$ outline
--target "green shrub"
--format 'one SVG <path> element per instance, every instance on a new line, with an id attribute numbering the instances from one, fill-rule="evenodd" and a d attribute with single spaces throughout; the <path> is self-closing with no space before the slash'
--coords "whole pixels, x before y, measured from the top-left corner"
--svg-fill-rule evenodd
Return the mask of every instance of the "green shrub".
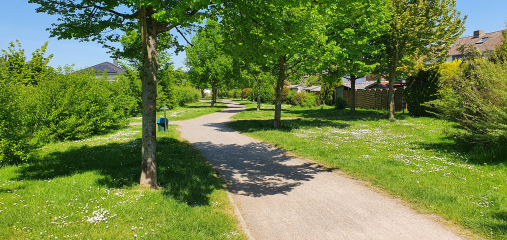
<path id="1" fill-rule="evenodd" d="M 292 98 L 295 97 L 293 96 L 297 94 L 297 91 L 295 90 L 291 90 L 288 92 L 287 99 L 287 103 L 292 104 L 293 104 L 292 102 Z"/>
<path id="2" fill-rule="evenodd" d="M 107 77 L 96 79 L 94 72 L 78 72 L 70 74 L 58 74 L 56 77 L 48 79 L 42 79 L 34 90 L 29 105 L 35 120 L 35 138 L 41 142 L 45 142 L 62 140 L 81 139 L 97 134 L 101 134 L 121 127 L 125 125 L 130 114 L 136 106 L 135 100 L 125 92 L 126 86 L 122 85 L 122 82 L 108 81 Z"/>
<path id="3" fill-rule="evenodd" d="M 503 142 L 507 141 L 507 63 L 497 64 L 482 59 L 478 59 L 468 63 L 458 76 L 443 79 L 441 87 L 438 92 L 439 99 L 429 102 L 426 105 L 439 109 L 437 115 L 445 119 L 457 122 L 460 130 L 447 132 L 452 136 L 470 143 L 478 143 Z"/>
<path id="4" fill-rule="evenodd" d="M 349 105 L 347 101 L 346 99 L 345 101 L 345 99 L 341 97 L 337 97 L 335 100 L 335 109 L 342 110 L 348 107 L 349 107 Z"/>
<path id="5" fill-rule="evenodd" d="M 307 93 L 306 96 L 306 98 L 303 98 L 302 101 L 301 106 L 306 107 L 310 107 L 308 108 L 314 107 L 319 105 L 318 102 L 318 98 L 315 94 L 311 93 Z"/>
<path id="6" fill-rule="evenodd" d="M 176 85 L 173 89 L 176 100 L 175 100 L 178 106 L 183 106 L 189 103 L 195 102 L 199 101 L 200 97 L 200 93 L 199 90 L 191 86 L 185 85 L 187 86 Z"/>
<path id="7" fill-rule="evenodd" d="M 242 93 L 243 92 L 239 89 L 232 89 L 234 90 L 229 90 L 228 95 L 231 98 L 240 98 Z"/>
<path id="8" fill-rule="evenodd" d="M 264 103 L 268 103 L 273 102 L 274 90 L 272 85 L 270 84 L 261 84 L 260 94 L 261 102 Z M 253 94 L 252 94 L 254 99 L 257 100 L 257 88 L 256 88 L 254 89 L 253 90 Z"/>
<path id="9" fill-rule="evenodd" d="M 252 88 L 244 88 L 242 92 L 242 98 L 245 98 L 251 100 L 252 94 Z"/>
<path id="10" fill-rule="evenodd" d="M 299 106 L 301 105 L 304 98 L 307 98 L 306 93 L 302 92 L 300 93 L 298 93 L 293 96 L 291 100 L 292 105 L 299 105 Z"/>
<path id="11" fill-rule="evenodd" d="M 29 125 L 31 120 L 27 118 L 27 114 L 24 112 L 23 95 L 20 90 L 24 87 L 10 82 L 0 80 L 0 107 L 0 165 L 18 163 L 27 159 L 30 147 L 28 142 L 31 135 Z"/>
<path id="12" fill-rule="evenodd" d="M 407 86 L 404 92 L 405 98 L 407 105 L 407 109 L 411 115 L 416 116 L 430 116 L 434 114 L 430 113 L 436 110 L 428 106 L 422 105 L 423 103 L 437 99 L 437 92 L 439 88 L 439 81 L 440 75 L 437 69 L 435 67 L 428 70 L 420 70 L 415 76 L 411 76 L 407 78 Z"/>

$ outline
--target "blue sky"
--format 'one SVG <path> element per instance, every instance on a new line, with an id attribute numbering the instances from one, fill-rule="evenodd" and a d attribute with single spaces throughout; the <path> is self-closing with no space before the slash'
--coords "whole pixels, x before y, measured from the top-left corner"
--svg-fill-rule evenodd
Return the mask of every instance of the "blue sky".
<path id="1" fill-rule="evenodd" d="M 49 33 L 45 29 L 50 27 L 51 23 L 56 22 L 57 16 L 51 16 L 44 13 L 36 13 L 35 8 L 39 5 L 35 4 L 29 4 L 27 0 L 1 0 L 0 7 L 0 49 L 7 49 L 9 42 L 19 39 L 24 49 L 27 56 L 31 56 L 32 52 L 44 44 L 44 42 L 49 41 L 47 52 L 55 55 L 49 64 L 54 67 L 74 64 L 77 69 L 88 67 L 107 61 L 113 62 L 106 50 L 100 44 L 93 42 L 81 42 L 74 40 L 58 40 L 55 38 L 49 38 Z M 473 35 L 473 30 L 485 30 L 485 32 L 491 32 L 505 29 L 507 17 L 507 0 L 457 0 L 457 9 L 464 15 L 469 15 L 465 24 L 466 30 L 464 35 Z M 174 55 L 173 58 L 176 68 L 180 67 L 184 67 L 184 53 L 180 53 L 178 56 Z M 184 40 L 180 37 L 182 44 Z"/>

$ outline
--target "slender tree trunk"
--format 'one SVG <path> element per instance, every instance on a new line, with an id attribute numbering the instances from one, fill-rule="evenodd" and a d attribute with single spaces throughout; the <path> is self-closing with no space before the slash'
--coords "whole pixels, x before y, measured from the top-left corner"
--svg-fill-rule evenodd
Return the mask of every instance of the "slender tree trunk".
<path id="1" fill-rule="evenodd" d="M 396 70 L 397 66 L 396 64 L 392 64 L 395 66 L 390 66 L 389 69 L 389 98 L 390 116 L 390 120 L 395 120 L 395 111 L 394 92 L 394 83 L 396 80 Z"/>
<path id="2" fill-rule="evenodd" d="M 211 107 L 214 107 L 216 95 L 215 94 L 216 89 L 215 88 L 215 83 L 216 82 L 212 81 L 212 85 L 211 100 Z"/>
<path id="3" fill-rule="evenodd" d="M 158 68 L 157 55 L 157 43 L 156 20 L 152 18 L 153 8 L 142 6 L 140 9 L 140 21 L 143 51 L 143 71 L 141 72 L 142 88 L 142 115 L 143 119 L 142 124 L 142 170 L 140 180 L 140 185 L 157 189 L 156 151 L 156 112 L 157 82 L 157 72 Z"/>
<path id="4" fill-rule="evenodd" d="M 258 76 L 254 77 L 256 81 L 257 85 L 257 111 L 260 111 L 260 107 L 261 101 L 260 92 L 261 84 L 258 74 L 256 75 Z"/>
<path id="5" fill-rule="evenodd" d="M 353 113 L 355 112 L 356 98 L 356 89 L 355 85 L 357 76 L 353 75 L 350 75 L 351 87 L 351 94 L 352 92 L 351 100 L 351 104 L 350 108 L 352 114 Z"/>
<path id="6" fill-rule="evenodd" d="M 279 61 L 279 72 L 277 80 L 276 89 L 275 107 L 274 128 L 277 129 L 281 126 L 281 111 L 282 91 L 285 78 L 285 70 L 286 56 L 280 56 Z"/>
<path id="7" fill-rule="evenodd" d="M 243 101 L 243 88 L 239 89 L 241 90 L 240 95 L 241 101 Z"/>

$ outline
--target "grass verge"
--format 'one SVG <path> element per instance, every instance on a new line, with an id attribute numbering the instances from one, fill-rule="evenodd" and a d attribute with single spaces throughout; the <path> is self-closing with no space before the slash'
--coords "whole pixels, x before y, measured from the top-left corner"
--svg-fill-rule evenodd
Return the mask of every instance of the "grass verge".
<path id="1" fill-rule="evenodd" d="M 390 121 L 386 118 L 326 119 L 310 119 L 284 120 L 279 130 L 272 130 L 272 121 L 245 120 L 230 122 L 228 126 L 247 135 L 285 149 L 297 155 L 312 159 L 331 168 L 338 168 L 355 177 L 366 180 L 395 196 L 399 197 L 423 213 L 436 213 L 453 222 L 471 230 L 482 237 L 496 239 L 507 239 L 507 175 L 506 171 L 507 149 L 501 146 L 467 148 L 445 137 L 443 131 L 453 124 L 438 119 L 397 116 L 402 120 Z"/>
<path id="2" fill-rule="evenodd" d="M 83 140 L 50 144 L 43 147 L 36 152 L 38 157 L 33 162 L 17 166 L 6 166 L 0 170 L 0 239 L 194 239 L 246 239 L 238 231 L 237 222 L 223 186 L 224 182 L 218 174 L 190 144 L 180 140 L 175 126 L 170 125 L 169 132 L 157 132 L 157 155 L 159 190 L 150 190 L 139 187 L 141 140 L 141 126 L 133 126 L 109 135 L 105 135 Z"/>
<path id="3" fill-rule="evenodd" d="M 338 110 L 335 109 L 334 106 L 323 105 L 318 107 L 308 108 L 303 107 L 299 106 L 294 106 L 287 104 L 282 104 L 281 118 L 303 118 L 326 117 L 356 116 L 365 115 L 384 115 L 388 113 L 387 111 L 374 110 L 364 109 L 356 109 L 356 112 L 353 114 L 350 113 L 350 109 Z M 261 104 L 261 110 L 259 111 L 256 110 L 257 104 L 247 100 L 233 99 L 233 101 L 237 102 L 245 106 L 246 110 L 239 113 L 231 117 L 233 119 L 267 119 L 274 118 L 275 108 L 275 104 Z"/>
<path id="4" fill-rule="evenodd" d="M 173 121 L 186 120 L 217 112 L 221 111 L 226 108 L 226 105 L 221 102 L 216 102 L 215 107 L 211 107 L 211 99 L 202 99 L 198 101 L 200 102 L 186 104 L 186 106 L 180 107 L 166 111 L 166 115 L 169 121 Z M 129 123 L 136 122 L 142 122 L 142 117 L 133 117 L 129 119 Z M 157 111 L 157 118 L 163 118 L 165 112 L 161 111 Z"/>

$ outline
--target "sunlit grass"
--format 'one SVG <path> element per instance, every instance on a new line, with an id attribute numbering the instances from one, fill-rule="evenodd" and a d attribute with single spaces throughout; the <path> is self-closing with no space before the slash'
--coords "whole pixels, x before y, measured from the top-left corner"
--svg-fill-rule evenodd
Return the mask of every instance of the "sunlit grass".
<path id="1" fill-rule="evenodd" d="M 171 121 L 186 120 L 198 117 L 212 113 L 218 112 L 226 108 L 226 105 L 221 102 L 217 101 L 212 109 L 210 99 L 202 99 L 198 102 L 190 103 L 185 106 L 172 109 L 166 111 L 166 115 L 170 122 Z M 142 122 L 142 117 L 133 117 L 129 119 L 129 122 Z M 157 118 L 164 118 L 164 112 L 162 111 L 157 111 Z"/>
<path id="2" fill-rule="evenodd" d="M 180 140 L 175 126 L 170 126 L 169 132 L 157 132 L 157 161 L 159 190 L 151 190 L 139 187 L 141 142 L 141 126 L 134 126 L 109 135 L 105 135 L 83 140 L 51 144 L 43 147 L 36 152 L 38 157 L 30 163 L 18 166 L 6 166 L 0 170 L 0 239 L 192 239 L 244 239 L 243 235 L 238 233 L 237 223 L 223 186 L 224 182 L 218 174 L 190 144 Z"/>
<path id="3" fill-rule="evenodd" d="M 272 130 L 272 121 L 259 121 L 251 120 L 230 122 L 229 126 L 247 135 L 273 144 L 301 156 L 312 159 L 331 168 L 338 168 L 355 177 L 366 180 L 397 197 L 400 197 L 419 211 L 427 213 L 435 213 L 484 237 L 499 239 L 507 239 L 507 177 L 506 168 L 507 148 L 502 146 L 478 147 L 472 148 L 458 144 L 454 140 L 445 138 L 443 132 L 452 123 L 430 118 L 414 118 L 399 116 L 401 120 L 393 121 L 383 118 L 339 119 L 303 119 L 282 121 L 282 129 Z"/>
<path id="4" fill-rule="evenodd" d="M 303 118 L 326 117 L 360 116 L 361 115 L 383 115 L 387 114 L 387 111 L 360 109 L 356 109 L 356 113 L 352 114 L 350 113 L 350 109 L 337 110 L 333 107 L 335 106 L 323 105 L 317 107 L 307 108 L 299 106 L 293 106 L 289 104 L 282 104 L 282 109 L 281 118 Z M 256 111 L 257 103 L 246 100 L 234 99 L 232 100 L 245 106 L 246 110 L 231 117 L 233 119 L 269 119 L 274 118 L 275 108 L 275 104 L 261 104 L 261 111 Z"/>

